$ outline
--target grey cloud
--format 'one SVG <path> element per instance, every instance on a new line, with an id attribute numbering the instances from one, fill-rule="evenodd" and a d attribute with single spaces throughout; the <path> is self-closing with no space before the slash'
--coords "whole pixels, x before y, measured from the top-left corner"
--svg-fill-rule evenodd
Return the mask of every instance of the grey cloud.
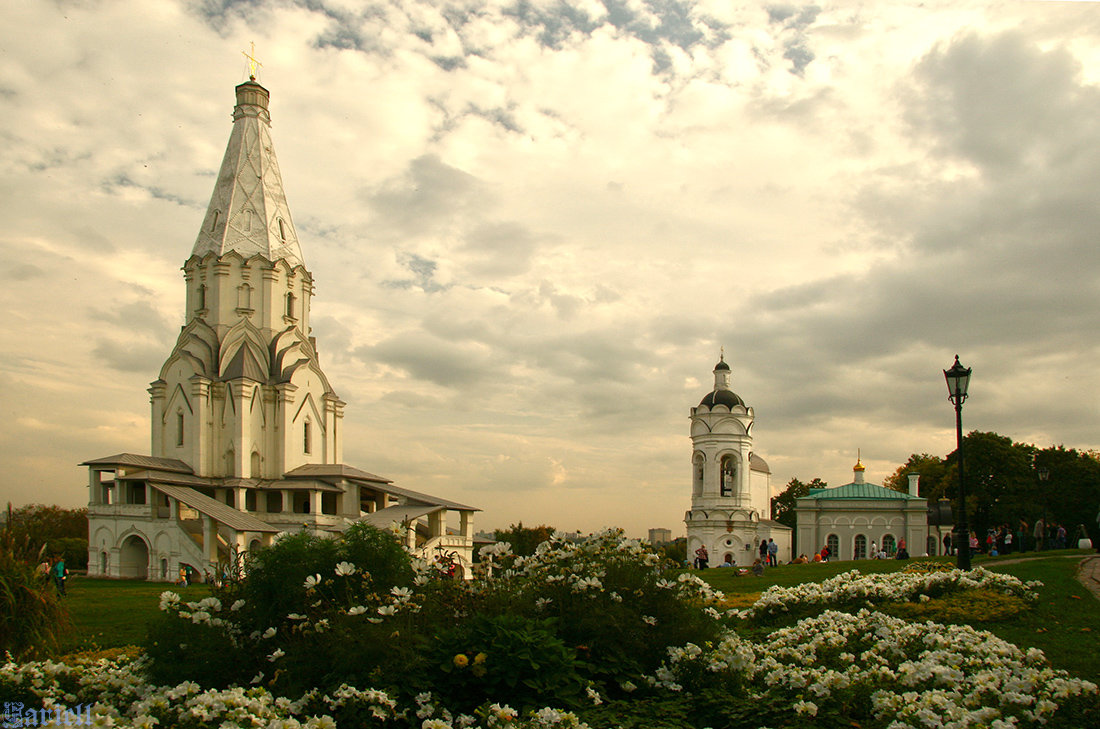
<path id="1" fill-rule="evenodd" d="M 43 277 L 46 273 L 39 267 L 29 263 L 20 263 L 0 271 L 0 277 L 14 281 L 26 281 Z"/>
<path id="2" fill-rule="evenodd" d="M 112 339 L 101 339 L 91 352 L 96 364 L 104 364 L 114 369 L 126 372 L 155 373 L 159 368 L 167 353 L 162 346 L 140 341 L 128 341 L 124 342 Z"/>
<path id="3" fill-rule="evenodd" d="M 475 256 L 466 265 L 469 270 L 477 275 L 492 279 L 517 275 L 528 271 L 536 243 L 535 236 L 524 226 L 514 221 L 485 223 L 476 226 L 465 235 L 463 250 Z"/>
<path id="4" fill-rule="evenodd" d="M 404 174 L 398 178 L 389 180 L 377 189 L 367 193 L 367 202 L 379 218 L 379 228 L 393 228 L 403 234 L 412 235 L 437 231 L 450 222 L 460 213 L 479 203 L 484 203 L 487 197 L 481 183 L 472 175 L 445 164 L 435 154 L 427 154 L 413 160 Z"/>
<path id="5" fill-rule="evenodd" d="M 129 331 L 143 333 L 156 336 L 160 339 L 164 339 L 172 330 L 171 322 L 156 309 L 150 300 L 132 302 L 107 309 L 97 307 L 90 309 L 90 316 L 97 320 L 112 323 L 124 327 Z M 146 291 L 147 296 L 153 293 Z"/>
<path id="6" fill-rule="evenodd" d="M 499 379 L 504 365 L 488 349 L 473 343 L 459 343 L 417 332 L 388 339 L 372 346 L 359 348 L 354 352 L 360 359 L 382 363 L 406 371 L 414 379 L 447 387 L 465 388 L 480 384 L 490 379 Z"/>
<path id="7" fill-rule="evenodd" d="M 1081 65 L 1062 47 L 1043 50 L 1021 32 L 1011 32 L 988 38 L 971 32 L 933 49 L 918 65 L 906 95 L 909 120 L 916 132 L 929 135 L 929 140 L 940 153 L 969 159 L 993 170 L 1023 164 L 1038 165 L 1067 162 L 1059 157 L 1081 151 L 1095 143 L 1100 96 L 1096 89 L 1080 83 Z"/>

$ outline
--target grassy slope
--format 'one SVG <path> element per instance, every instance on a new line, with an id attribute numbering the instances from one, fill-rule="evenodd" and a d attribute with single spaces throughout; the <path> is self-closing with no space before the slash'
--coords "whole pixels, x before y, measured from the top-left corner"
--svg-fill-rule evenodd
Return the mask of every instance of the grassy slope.
<path id="1" fill-rule="evenodd" d="M 1039 590 L 1039 601 L 1029 613 L 1006 622 L 982 622 L 975 625 L 1017 645 L 1042 649 L 1054 666 L 1091 681 L 1100 682 L 1100 602 L 1074 578 L 1079 560 L 1066 557 L 1063 551 L 1057 556 L 1038 556 L 1034 553 L 1025 554 L 1025 561 L 1012 563 L 1016 555 L 1002 558 L 977 558 L 973 564 L 995 571 L 1014 575 L 1024 580 L 1039 580 L 1045 584 Z M 770 568 L 763 577 L 737 576 L 728 569 L 712 569 L 698 573 L 716 588 L 732 596 L 742 596 L 747 604 L 755 595 L 773 585 L 792 586 L 806 582 L 819 582 L 852 569 L 858 569 L 865 574 L 891 572 L 901 570 L 908 563 L 894 560 L 839 562 L 804 565 L 788 565 Z M 1073 551 L 1075 555 L 1084 556 L 1090 553 Z"/>

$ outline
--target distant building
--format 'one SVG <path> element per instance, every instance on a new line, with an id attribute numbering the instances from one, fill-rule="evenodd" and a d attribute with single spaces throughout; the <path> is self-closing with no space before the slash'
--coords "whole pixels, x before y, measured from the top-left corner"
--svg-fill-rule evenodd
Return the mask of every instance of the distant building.
<path id="1" fill-rule="evenodd" d="M 648 542 L 652 545 L 657 545 L 671 542 L 673 538 L 671 530 L 662 528 L 648 529 Z"/>
<path id="2" fill-rule="evenodd" d="M 944 554 L 943 537 L 952 531 L 949 505 L 932 504 L 918 495 L 918 475 L 910 475 L 908 492 L 901 492 L 864 481 L 865 468 L 857 458 L 853 482 L 836 487 L 812 489 L 808 496 L 796 500 L 797 540 L 799 553 L 811 554 L 828 545 L 832 559 L 845 560 L 870 559 L 872 543 L 893 558 L 903 539 L 911 557 Z"/>
<path id="3" fill-rule="evenodd" d="M 778 560 L 791 560 L 791 529 L 771 519 L 771 497 L 770 470 L 766 462 L 753 452 L 753 434 L 754 411 L 730 388 L 731 371 L 723 356 L 714 369 L 714 387 L 691 412 L 692 467 L 691 508 L 685 515 L 687 531 L 687 559 L 694 559 L 696 550 L 705 546 L 711 567 L 720 564 L 729 556 L 739 565 L 751 564 L 757 556 L 761 541 L 774 540 L 778 546 Z"/>
<path id="4" fill-rule="evenodd" d="M 307 529 L 316 533 L 338 533 L 360 520 L 382 527 L 405 526 L 408 546 L 426 558 L 449 555 L 463 571 L 472 564 L 474 507 L 397 487 L 390 480 L 342 463 L 344 402 L 336 394 L 320 364 L 310 324 L 310 304 L 314 289 L 290 214 L 272 144 L 267 90 L 253 80 L 237 85 L 232 131 L 211 199 L 191 254 L 183 266 L 186 291 L 184 325 L 176 344 L 151 386 L 151 455 L 118 454 L 84 462 L 89 469 L 89 575 L 167 580 L 188 566 L 201 574 L 245 551 L 269 544 L 278 533 Z"/>

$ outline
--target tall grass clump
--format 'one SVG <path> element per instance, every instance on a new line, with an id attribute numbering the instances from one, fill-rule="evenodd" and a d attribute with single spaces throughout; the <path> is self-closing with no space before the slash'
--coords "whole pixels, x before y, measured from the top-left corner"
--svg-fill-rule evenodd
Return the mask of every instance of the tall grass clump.
<path id="1" fill-rule="evenodd" d="M 26 538 L 20 539 L 8 528 L 0 531 L 0 653 L 9 652 L 16 657 L 28 658 L 47 654 L 56 649 L 60 637 L 69 624 L 68 615 L 49 576 L 38 573 L 36 565 L 44 559 L 44 547 L 35 551 Z"/>

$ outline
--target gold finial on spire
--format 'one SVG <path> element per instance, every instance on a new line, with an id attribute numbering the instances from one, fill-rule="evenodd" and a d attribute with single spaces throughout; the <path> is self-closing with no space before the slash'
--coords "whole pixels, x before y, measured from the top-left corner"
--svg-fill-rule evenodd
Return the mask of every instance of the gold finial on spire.
<path id="1" fill-rule="evenodd" d="M 248 61 L 249 65 L 249 77 L 252 82 L 256 81 L 256 71 L 263 66 L 255 57 L 255 43 L 250 41 L 250 52 L 246 52 L 242 51 L 242 53 Z"/>
<path id="2" fill-rule="evenodd" d="M 855 465 L 853 470 L 859 472 L 865 471 L 865 467 L 861 464 L 861 457 L 860 450 L 861 449 L 857 448 L 857 464 Z"/>
<path id="3" fill-rule="evenodd" d="M 720 361 L 724 361 L 724 346 L 720 346 Z"/>

